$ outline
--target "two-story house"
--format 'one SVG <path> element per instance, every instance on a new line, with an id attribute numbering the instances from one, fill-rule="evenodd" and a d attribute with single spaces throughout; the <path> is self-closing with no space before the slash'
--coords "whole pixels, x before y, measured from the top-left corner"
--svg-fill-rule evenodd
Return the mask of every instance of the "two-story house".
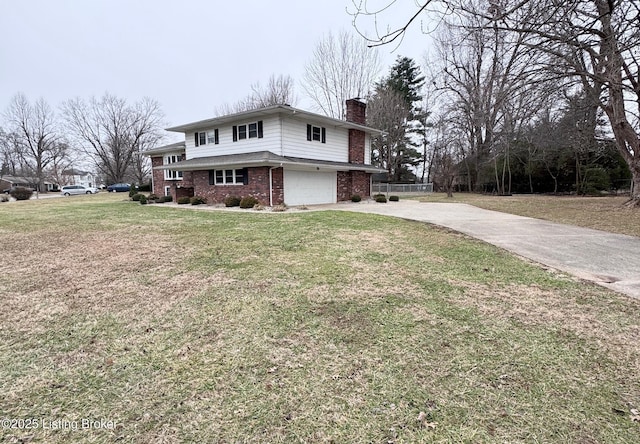
<path id="1" fill-rule="evenodd" d="M 60 184 L 61 186 L 66 185 L 82 185 L 88 187 L 96 187 L 97 183 L 96 176 L 92 173 L 87 171 L 79 170 L 74 168 L 70 168 L 63 171 L 61 175 L 61 179 L 63 183 Z"/>
<path id="2" fill-rule="evenodd" d="M 158 195 L 171 195 L 176 199 L 183 196 L 204 196 L 209 203 L 222 203 L 227 196 L 255 196 L 262 205 L 297 205 L 331 203 L 348 200 L 355 194 L 365 197 L 370 196 L 372 174 L 382 170 L 371 165 L 371 137 L 382 132 L 365 126 L 366 105 L 357 99 L 347 100 L 347 115 L 345 120 L 331 118 L 284 105 L 277 105 L 172 127 L 166 130 L 185 133 L 185 141 L 149 150 L 145 153 L 151 158 L 153 169 L 153 192 Z"/>

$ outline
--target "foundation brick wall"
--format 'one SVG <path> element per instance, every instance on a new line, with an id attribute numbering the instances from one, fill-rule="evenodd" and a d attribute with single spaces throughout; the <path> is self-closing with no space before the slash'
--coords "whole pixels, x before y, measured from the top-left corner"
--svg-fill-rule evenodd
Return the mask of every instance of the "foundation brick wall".
<path id="1" fill-rule="evenodd" d="M 261 205 L 270 206 L 269 167 L 254 167 L 247 169 L 248 179 L 248 185 L 209 185 L 209 171 L 193 171 L 193 176 L 194 194 L 206 198 L 208 204 L 218 204 L 223 203 L 225 198 L 231 196 L 243 197 L 250 196 L 256 197 Z M 273 204 L 276 205 L 283 203 L 283 175 L 282 168 L 277 168 L 272 171 L 273 183 Z"/>
<path id="2" fill-rule="evenodd" d="M 190 172 L 183 172 L 183 180 L 164 180 L 164 170 L 158 170 L 152 169 L 153 181 L 153 190 L 152 192 L 158 196 L 165 196 L 165 191 L 164 190 L 166 186 L 170 186 L 170 194 L 175 202 L 180 197 L 193 197 L 193 185 Z M 163 166 L 163 157 L 152 157 L 151 159 L 152 167 Z"/>
<path id="3" fill-rule="evenodd" d="M 364 198 L 370 196 L 370 174 L 362 171 L 350 171 L 351 179 L 351 190 L 352 194 L 358 194 Z"/>
<path id="4" fill-rule="evenodd" d="M 284 179 L 283 168 L 277 168 L 272 170 L 272 175 L 273 183 L 272 187 L 273 197 L 273 205 L 279 205 L 284 203 Z"/>
<path id="5" fill-rule="evenodd" d="M 370 173 L 359 171 L 339 171 L 337 174 L 337 201 L 349 201 L 353 195 L 357 194 L 364 198 L 370 197 Z"/>
<path id="6" fill-rule="evenodd" d="M 164 196 L 164 189 L 165 183 L 163 170 L 158 170 L 152 169 L 153 187 L 152 192 L 158 196 Z M 163 162 L 163 157 L 152 157 L 151 160 L 152 168 L 162 166 Z"/>
<path id="7" fill-rule="evenodd" d="M 351 191 L 351 183 L 350 172 L 338 171 L 337 174 L 337 201 L 345 201 L 350 200 L 353 194 Z"/>

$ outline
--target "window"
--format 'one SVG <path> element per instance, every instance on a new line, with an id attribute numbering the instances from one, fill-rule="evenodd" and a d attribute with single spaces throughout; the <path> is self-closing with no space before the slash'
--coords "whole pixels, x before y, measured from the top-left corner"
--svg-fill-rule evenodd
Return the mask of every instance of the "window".
<path id="1" fill-rule="evenodd" d="M 216 170 L 209 171 L 209 185 L 246 185 L 248 178 L 246 167 L 245 169 L 238 169 Z"/>
<path id="2" fill-rule="evenodd" d="M 219 144 L 219 133 L 218 129 L 216 129 L 206 132 L 196 132 L 194 136 L 194 143 L 196 147 L 203 145 L 210 144 Z"/>
<path id="3" fill-rule="evenodd" d="M 184 177 L 182 171 L 168 170 L 164 170 L 164 176 L 165 180 L 180 180 Z M 178 162 L 182 160 L 182 155 L 168 155 L 164 157 L 164 165 L 169 165 Z"/>
<path id="4" fill-rule="evenodd" d="M 252 123 L 248 125 L 249 131 L 249 138 L 257 138 L 257 123 Z"/>
<path id="5" fill-rule="evenodd" d="M 239 140 L 255 138 L 263 138 L 263 121 L 258 121 L 252 123 L 235 126 L 232 127 L 233 133 L 233 141 L 235 142 Z"/>
<path id="6" fill-rule="evenodd" d="M 238 139 L 242 140 L 247 138 L 247 127 L 246 125 L 242 125 L 238 127 Z"/>
<path id="7" fill-rule="evenodd" d="M 314 126 L 310 124 L 307 124 L 307 141 L 318 141 L 322 143 L 326 143 L 326 128 L 322 127 Z"/>

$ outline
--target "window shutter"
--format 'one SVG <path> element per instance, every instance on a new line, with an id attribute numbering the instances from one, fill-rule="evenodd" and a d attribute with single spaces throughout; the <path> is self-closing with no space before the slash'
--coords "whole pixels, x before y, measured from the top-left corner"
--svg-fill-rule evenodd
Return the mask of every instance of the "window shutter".
<path id="1" fill-rule="evenodd" d="M 197 132 L 195 132 L 195 146 L 198 147 L 199 145 L 199 133 Z"/>
<path id="2" fill-rule="evenodd" d="M 209 185 L 215 185 L 215 171 L 213 170 L 209 170 Z"/>
<path id="3" fill-rule="evenodd" d="M 248 185 L 248 168 L 244 168 L 242 169 L 243 173 L 243 185 Z"/>
<path id="4" fill-rule="evenodd" d="M 327 128 L 323 127 L 321 129 L 321 143 L 326 143 L 326 129 Z"/>
<path id="5" fill-rule="evenodd" d="M 218 129 L 214 129 L 214 142 L 215 144 L 219 144 L 219 131 Z"/>
<path id="6" fill-rule="evenodd" d="M 238 130 L 237 126 L 233 126 L 232 128 L 233 134 L 233 142 L 237 142 L 238 138 Z"/>
<path id="7" fill-rule="evenodd" d="M 311 141 L 312 139 L 312 126 L 309 124 L 307 124 L 307 141 Z"/>
<path id="8" fill-rule="evenodd" d="M 259 121 L 257 122 L 258 138 L 263 138 L 263 121 Z"/>

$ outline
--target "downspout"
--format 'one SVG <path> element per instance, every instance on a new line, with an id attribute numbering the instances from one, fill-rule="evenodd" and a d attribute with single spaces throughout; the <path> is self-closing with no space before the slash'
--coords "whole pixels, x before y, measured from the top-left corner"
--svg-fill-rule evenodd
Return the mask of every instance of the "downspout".
<path id="1" fill-rule="evenodd" d="M 280 155 L 284 157 L 284 118 L 281 114 L 280 117 L 280 128 L 281 132 L 280 143 L 281 148 L 280 151 Z M 295 109 L 293 113 L 294 115 L 295 113 Z"/>

